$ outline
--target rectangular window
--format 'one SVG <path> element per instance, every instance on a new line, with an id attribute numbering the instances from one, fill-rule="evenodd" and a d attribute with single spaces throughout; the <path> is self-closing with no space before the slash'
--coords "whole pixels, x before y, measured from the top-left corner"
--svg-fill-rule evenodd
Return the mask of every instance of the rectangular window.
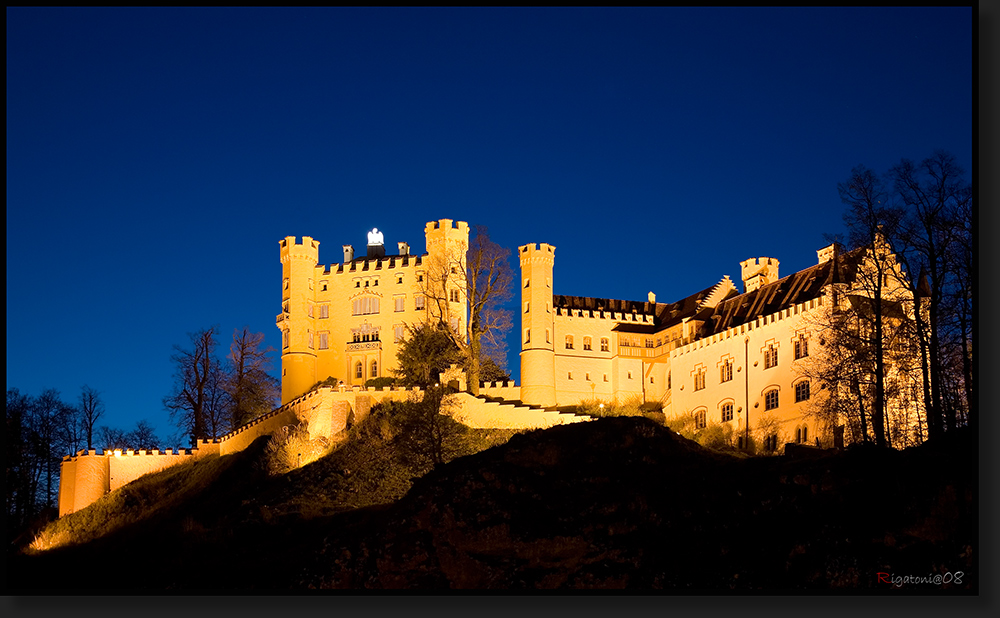
<path id="1" fill-rule="evenodd" d="M 800 335 L 794 342 L 794 358 L 799 359 L 808 356 L 808 342 L 804 335 Z"/>
<path id="2" fill-rule="evenodd" d="M 524 343 L 526 344 L 530 343 L 530 329 L 526 329 L 525 332 L 524 339 Z"/>
<path id="3" fill-rule="evenodd" d="M 329 348 L 329 332 L 319 332 L 319 349 L 324 350 Z"/>
<path id="4" fill-rule="evenodd" d="M 703 409 L 695 413 L 695 419 L 696 429 L 703 429 L 707 426 L 706 419 L 706 413 Z"/>
<path id="5" fill-rule="evenodd" d="M 451 289 L 453 290 L 450 290 L 450 302 L 460 302 L 460 294 L 459 290 L 455 289 Z"/>
<path id="6" fill-rule="evenodd" d="M 362 315 L 375 314 L 379 313 L 379 298 L 371 296 L 364 296 L 353 301 L 353 315 Z"/>
<path id="7" fill-rule="evenodd" d="M 421 295 L 415 296 L 415 308 L 418 310 L 423 310 L 425 307 L 425 297 Z"/>
<path id="8" fill-rule="evenodd" d="M 282 347 L 285 348 L 289 347 L 289 331 L 287 330 L 282 330 Z"/>
<path id="9" fill-rule="evenodd" d="M 608 352 L 609 350 L 609 340 L 606 338 L 602 338 L 601 341 L 601 351 L 604 352 Z"/>
<path id="10" fill-rule="evenodd" d="M 309 350 L 314 348 L 314 337 L 312 331 L 307 331 L 307 342 Z"/>
<path id="11" fill-rule="evenodd" d="M 314 307 L 312 303 L 309 303 L 307 307 L 307 315 L 310 317 L 314 317 Z"/>
<path id="12" fill-rule="evenodd" d="M 403 340 L 404 336 L 404 325 L 395 325 L 394 328 L 394 341 L 397 343 Z"/>
<path id="13" fill-rule="evenodd" d="M 529 313 L 530 311 L 530 305 L 529 301 L 525 301 L 524 304 L 524 313 Z"/>
<path id="14" fill-rule="evenodd" d="M 694 390 L 697 391 L 701 390 L 705 388 L 705 376 L 706 374 L 704 369 L 701 369 L 695 374 L 694 379 Z"/>
<path id="15" fill-rule="evenodd" d="M 394 308 L 395 312 L 401 312 L 405 311 L 405 295 L 398 295 L 394 297 Z"/>
<path id="16" fill-rule="evenodd" d="M 654 346 L 654 342 L 652 338 L 646 338 L 645 341 L 645 347 L 648 348 L 653 348 Z"/>
<path id="17" fill-rule="evenodd" d="M 727 382 L 733 379 L 732 375 L 733 369 L 733 361 L 730 359 L 726 359 L 721 366 L 720 373 L 720 382 Z"/>
<path id="18" fill-rule="evenodd" d="M 525 277 L 523 287 L 527 289 L 530 285 L 530 279 L 526 278 Z"/>
<path id="19" fill-rule="evenodd" d="M 592 341 L 591 337 L 584 337 L 583 344 L 583 349 L 588 351 L 592 349 Z"/>
<path id="20" fill-rule="evenodd" d="M 573 336 L 569 335 L 567 335 L 565 341 L 565 349 L 572 350 L 574 347 Z"/>
<path id="21" fill-rule="evenodd" d="M 769 345 L 765 351 L 764 357 L 765 365 L 764 369 L 772 368 L 778 365 L 778 352 L 777 348 L 773 345 Z"/>

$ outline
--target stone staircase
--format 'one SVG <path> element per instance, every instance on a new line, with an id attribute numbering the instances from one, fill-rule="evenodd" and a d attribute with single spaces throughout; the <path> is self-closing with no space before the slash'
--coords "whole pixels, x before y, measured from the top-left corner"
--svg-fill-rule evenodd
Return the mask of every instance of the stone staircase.
<path id="1" fill-rule="evenodd" d="M 553 408 L 544 408 L 534 405 L 526 404 L 518 400 L 495 400 L 482 396 L 474 396 L 468 393 L 456 393 L 458 403 L 452 416 L 455 420 L 473 428 L 535 429 L 570 423 L 590 421 L 592 417 L 563 412 Z"/>

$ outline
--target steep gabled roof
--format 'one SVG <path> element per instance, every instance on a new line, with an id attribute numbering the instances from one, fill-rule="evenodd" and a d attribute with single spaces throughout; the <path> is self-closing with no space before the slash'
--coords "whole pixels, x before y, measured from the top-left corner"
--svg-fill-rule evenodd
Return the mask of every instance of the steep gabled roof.
<path id="1" fill-rule="evenodd" d="M 719 303 L 712 316 L 712 332 L 717 332 L 749 322 L 761 316 L 771 314 L 795 304 L 817 298 L 821 295 L 824 287 L 832 283 L 847 283 L 854 280 L 858 264 L 864 253 L 863 247 L 847 253 L 837 254 L 835 258 L 797 272 L 750 292 L 731 297 Z"/>

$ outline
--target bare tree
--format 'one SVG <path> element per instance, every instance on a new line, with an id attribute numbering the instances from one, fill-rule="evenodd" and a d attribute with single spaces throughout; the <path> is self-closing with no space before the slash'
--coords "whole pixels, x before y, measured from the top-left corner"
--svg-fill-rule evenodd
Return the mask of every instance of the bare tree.
<path id="1" fill-rule="evenodd" d="M 852 246 L 866 248 L 867 258 L 859 261 L 852 288 L 861 293 L 853 296 L 857 318 L 866 323 L 859 330 L 860 341 L 870 354 L 872 368 L 873 396 L 870 415 L 875 441 L 878 446 L 887 446 L 885 406 L 885 318 L 887 306 L 886 300 L 890 275 L 897 282 L 893 265 L 893 258 L 886 235 L 895 232 L 899 219 L 899 211 L 888 204 L 888 193 L 882 180 L 871 170 L 860 166 L 853 169 L 848 181 L 838 184 L 838 190 L 845 207 L 844 219 Z"/>
<path id="2" fill-rule="evenodd" d="M 159 445 L 159 440 L 155 433 L 155 429 L 147 420 L 143 419 L 136 423 L 136 427 L 125 436 L 125 440 L 129 448 L 136 450 L 148 450 L 157 449 Z"/>
<path id="3" fill-rule="evenodd" d="M 80 420 L 84 434 L 86 438 L 87 449 L 93 449 L 93 440 L 96 423 L 104 414 L 105 406 L 99 392 L 85 384 L 81 390 L 78 407 L 80 414 Z"/>
<path id="4" fill-rule="evenodd" d="M 218 408 L 222 400 L 219 394 L 221 387 L 220 366 L 214 355 L 217 327 L 213 327 L 190 334 L 192 349 L 185 349 L 175 345 L 175 352 L 171 358 L 175 365 L 174 384 L 172 392 L 164 398 L 163 404 L 180 428 L 191 435 L 191 444 L 195 444 L 197 440 L 209 437 L 209 431 L 218 431 Z"/>
<path id="5" fill-rule="evenodd" d="M 943 362 L 947 355 L 943 342 L 951 325 L 947 315 L 956 316 L 965 349 L 970 352 L 973 339 L 972 300 L 972 192 L 953 156 L 943 151 L 937 151 L 918 165 L 905 159 L 891 170 L 895 190 L 907 212 L 899 233 L 903 246 L 900 253 L 910 272 L 920 271 L 928 309 L 927 323 L 917 330 L 926 357 L 927 373 L 925 397 L 928 414 L 928 430 L 931 438 L 945 429 L 952 430 L 957 426 L 957 412 L 944 393 L 945 379 Z M 967 353 L 963 370 L 967 394 L 971 395 L 972 382 L 971 357 Z M 921 297 L 919 283 L 912 291 L 915 299 Z M 948 308 L 949 297 L 956 298 L 955 306 Z"/>
<path id="6" fill-rule="evenodd" d="M 269 374 L 272 365 L 268 355 L 274 348 L 262 348 L 265 338 L 264 333 L 253 333 L 245 326 L 242 330 L 234 330 L 228 361 L 228 370 L 225 383 L 225 389 L 230 399 L 228 403 L 230 428 L 234 429 L 272 410 L 280 397 L 280 385 L 276 379 Z"/>
<path id="7" fill-rule="evenodd" d="M 468 386 L 471 393 L 478 394 L 480 381 L 480 366 L 484 353 L 502 368 L 506 365 L 506 351 L 505 334 L 511 327 L 510 312 L 502 308 L 502 304 L 510 298 L 513 276 L 509 263 L 510 250 L 492 242 L 485 227 L 477 227 L 466 255 L 441 256 L 429 262 L 421 291 L 429 303 L 431 317 L 449 328 L 452 338 L 465 360 Z M 453 315 L 452 304 L 460 298 L 466 300 L 469 316 L 463 328 L 461 322 L 462 316 Z"/>

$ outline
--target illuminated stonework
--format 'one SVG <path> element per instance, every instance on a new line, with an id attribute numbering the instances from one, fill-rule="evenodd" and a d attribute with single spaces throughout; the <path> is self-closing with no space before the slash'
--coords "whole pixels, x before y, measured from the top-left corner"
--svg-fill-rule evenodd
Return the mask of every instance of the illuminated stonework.
<path id="1" fill-rule="evenodd" d="M 352 245 L 344 245 L 344 262 L 330 265 L 318 264 L 319 241 L 307 236 L 299 240 L 290 236 L 279 242 L 282 270 L 281 311 L 275 320 L 282 333 L 282 403 L 286 403 L 304 394 L 317 383 L 332 377 L 348 386 L 362 386 L 369 379 L 394 375 L 398 345 L 407 325 L 416 326 L 426 321 L 432 306 L 424 296 L 427 270 L 431 263 L 456 255 L 464 256 L 468 248 L 469 228 L 466 222 L 443 219 L 427 223 L 424 229 L 427 253 L 411 256 L 408 243 L 398 242 L 399 254 L 384 255 L 383 233 L 376 228 L 369 232 L 366 255 L 356 257 Z M 463 325 L 468 309 L 462 294 L 450 311 Z"/>
<path id="2" fill-rule="evenodd" d="M 809 384 L 805 369 L 818 350 L 833 298 L 861 294 L 854 274 L 871 266 L 871 251 L 859 250 L 840 256 L 832 245 L 817 251 L 818 264 L 780 279 L 777 260 L 765 257 L 747 259 L 740 264 L 744 290 L 742 294 L 727 276 L 702 291 L 673 303 L 659 303 L 651 291 L 647 301 L 630 301 L 556 294 L 552 286 L 555 248 L 543 243 L 519 247 L 521 274 L 521 400 L 528 404 L 563 406 L 589 402 L 631 401 L 659 406 L 668 417 L 691 413 L 701 428 L 707 423 L 728 424 L 737 436 L 746 434 L 748 413 L 751 433 L 765 416 L 773 421 L 773 443 L 797 442 L 830 446 L 841 441 L 834 428 L 818 427 L 808 412 L 825 393 L 822 384 Z M 899 282 L 906 280 L 883 240 L 878 249 L 887 253 L 892 270 L 882 296 L 912 310 L 912 296 Z M 899 388 L 920 389 L 920 382 L 898 372 L 889 377 Z M 914 406 L 916 423 L 921 413 L 918 401 Z"/>

